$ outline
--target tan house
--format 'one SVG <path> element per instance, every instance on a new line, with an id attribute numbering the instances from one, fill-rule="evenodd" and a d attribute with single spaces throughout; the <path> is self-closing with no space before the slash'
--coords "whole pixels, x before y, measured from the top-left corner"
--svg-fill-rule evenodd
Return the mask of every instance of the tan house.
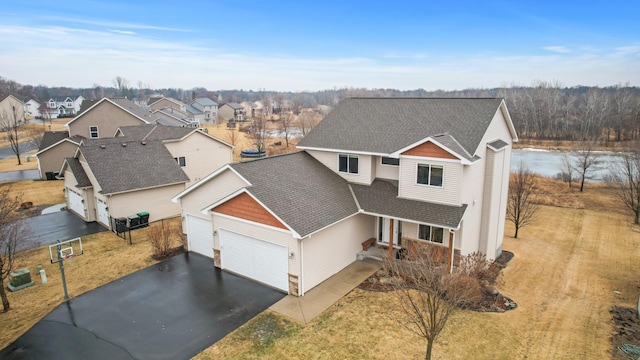
<path id="1" fill-rule="evenodd" d="M 161 97 L 151 97 L 147 103 L 151 111 L 163 109 L 171 108 L 182 111 L 186 111 L 186 105 L 180 101 L 173 98 Z"/>
<path id="2" fill-rule="evenodd" d="M 42 179 L 46 179 L 46 172 L 59 172 L 65 158 L 73 156 L 81 139 L 93 139 L 109 137 L 113 137 L 117 129 L 122 126 L 148 124 L 152 119 L 151 114 L 131 101 L 124 98 L 104 98 L 98 101 L 88 103 L 82 108 L 82 112 L 66 124 L 68 131 L 64 132 L 71 139 L 67 140 L 60 138 L 61 132 L 52 134 L 45 132 L 39 151 L 35 154 Z M 56 141 L 51 143 L 50 139 Z"/>
<path id="3" fill-rule="evenodd" d="M 363 242 L 382 248 L 392 257 L 401 249 L 427 248 L 452 266 L 456 254 L 466 255 L 478 251 L 493 259 L 501 253 L 505 218 L 511 147 L 517 136 L 503 99 L 352 98 L 343 101 L 298 144 L 301 152 L 226 165 L 180 193 L 173 199 L 182 206 L 183 231 L 187 234 L 189 249 L 213 258 L 215 266 L 253 279 L 288 293 L 301 296 L 354 261 L 363 250 Z"/>
<path id="4" fill-rule="evenodd" d="M 241 121 L 245 121 L 245 110 L 243 106 L 234 102 L 226 103 L 219 107 L 218 112 L 220 119 L 225 120 Z"/>
<path id="5" fill-rule="evenodd" d="M 17 123 L 19 125 L 25 121 L 25 117 L 26 113 L 24 104 L 21 100 L 12 95 L 9 95 L 0 101 L 0 125 L 5 126 L 13 126 Z"/>
<path id="6" fill-rule="evenodd" d="M 97 221 L 110 229 L 113 225 L 113 219 L 129 217 L 143 211 L 149 212 L 151 221 L 177 216 L 181 213 L 179 205 L 171 202 L 171 198 L 183 190 L 189 184 L 194 182 L 231 161 L 233 147 L 200 130 L 191 128 L 170 127 L 158 125 L 144 125 L 140 126 L 125 126 L 117 130 L 113 138 L 83 140 L 73 157 L 66 159 L 60 172 L 64 179 L 68 209 L 75 213 L 87 222 Z"/>

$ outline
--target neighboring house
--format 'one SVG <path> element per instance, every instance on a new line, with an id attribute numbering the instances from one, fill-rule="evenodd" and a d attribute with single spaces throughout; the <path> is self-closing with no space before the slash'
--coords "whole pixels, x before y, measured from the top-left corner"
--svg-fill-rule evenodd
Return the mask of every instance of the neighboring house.
<path id="1" fill-rule="evenodd" d="M 214 101 L 208 98 L 197 98 L 191 102 L 187 108 L 187 111 L 191 112 L 196 120 L 198 120 L 202 123 L 214 124 L 217 123 L 218 117 L 218 104 Z"/>
<path id="2" fill-rule="evenodd" d="M 255 115 L 255 105 L 253 102 L 247 101 L 243 101 L 243 102 L 239 104 L 243 107 L 245 116 L 248 119 L 252 119 Z"/>
<path id="3" fill-rule="evenodd" d="M 186 111 L 186 105 L 180 101 L 173 98 L 159 97 L 152 97 L 147 103 L 151 111 L 160 110 L 160 109 L 171 108 L 176 109 L 182 111 Z"/>
<path id="4" fill-rule="evenodd" d="M 117 129 L 114 138 L 90 140 L 83 140 L 73 158 L 67 158 L 60 171 L 65 180 L 68 208 L 86 221 L 98 221 L 109 228 L 113 226 L 112 219 L 132 216 L 141 211 L 150 212 L 150 221 L 176 216 L 180 214 L 180 205 L 171 202 L 171 198 L 191 184 L 231 161 L 233 147 L 198 129 L 156 125 L 127 126 Z"/>
<path id="5" fill-rule="evenodd" d="M 231 103 L 227 103 L 220 106 L 218 110 L 219 118 L 224 120 L 228 120 L 232 119 L 235 121 L 245 121 L 245 111 L 243 106 L 237 103 L 233 102 Z"/>
<path id="6" fill-rule="evenodd" d="M 199 128 L 199 121 L 193 119 L 189 113 L 181 111 L 177 109 L 171 108 L 163 108 L 152 112 L 153 120 L 154 123 L 166 126 L 182 127 L 186 127 Z"/>
<path id="7" fill-rule="evenodd" d="M 115 137 L 122 137 L 132 141 L 161 140 L 172 156 L 189 178 L 187 186 L 203 178 L 222 166 L 232 161 L 233 146 L 199 129 L 192 128 L 155 125 L 144 125 L 140 126 L 130 126 L 122 127 L 116 132 Z"/>
<path id="8" fill-rule="evenodd" d="M 62 97 L 50 98 L 47 102 L 47 107 L 50 111 L 49 112 L 49 118 L 54 118 L 68 116 L 72 116 L 78 114 L 80 111 L 84 97 L 80 96 L 75 97 Z"/>
<path id="9" fill-rule="evenodd" d="M 54 180 L 59 173 L 61 165 L 64 161 L 64 159 L 73 156 L 83 138 L 78 136 L 70 137 L 68 131 L 60 131 L 56 132 L 45 132 L 42 139 L 39 149 L 35 156 L 38 162 L 38 168 L 41 179 Z"/>
<path id="10" fill-rule="evenodd" d="M 46 147 L 41 146 L 39 151 L 35 154 L 37 158 L 42 180 L 46 178 L 46 172 L 58 172 L 64 158 L 73 156 L 75 149 L 70 149 L 73 145 L 77 145 L 82 138 L 91 139 L 112 137 L 120 126 L 148 124 L 151 120 L 151 114 L 129 100 L 122 98 L 104 98 L 98 101 L 90 102 L 82 107 L 83 111 L 66 124 L 70 141 L 58 141 Z"/>
<path id="11" fill-rule="evenodd" d="M 41 117 L 40 110 L 41 104 L 37 101 L 34 99 L 28 99 L 30 100 L 24 102 L 24 105 L 26 116 L 32 118 L 39 118 Z"/>
<path id="12" fill-rule="evenodd" d="M 0 127 L 13 126 L 16 124 L 20 125 L 25 122 L 25 109 L 24 105 L 22 101 L 13 95 L 9 95 L 0 101 Z"/>
<path id="13" fill-rule="evenodd" d="M 144 211 L 149 213 L 149 222 L 180 215 L 180 207 L 170 201 L 175 194 L 185 189 L 185 184 L 189 181 L 188 177 L 167 149 L 161 140 L 129 141 L 125 138 L 106 138 L 104 139 L 83 140 L 73 157 L 65 159 L 59 174 L 64 178 L 64 185 L 67 208 L 87 222 L 96 221 L 110 229 L 114 226 L 113 219 L 130 217 Z"/>
<path id="14" fill-rule="evenodd" d="M 353 262 L 367 240 L 394 250 L 402 248 L 424 248 L 443 256 L 450 267 L 454 264 L 454 254 L 466 255 L 478 251 L 493 259 L 501 253 L 505 219 L 511 146 L 517 137 L 504 101 L 497 99 L 354 98 L 343 101 L 299 143 L 300 152 L 224 166 L 177 195 L 173 200 L 181 204 L 183 224 L 190 250 L 212 257 L 216 266 L 256 280 L 288 293 L 300 296 Z"/>

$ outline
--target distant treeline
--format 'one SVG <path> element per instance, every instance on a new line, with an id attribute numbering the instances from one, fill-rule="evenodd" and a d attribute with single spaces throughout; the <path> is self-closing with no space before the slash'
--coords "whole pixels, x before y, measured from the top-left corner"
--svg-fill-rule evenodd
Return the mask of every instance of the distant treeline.
<path id="1" fill-rule="evenodd" d="M 81 89 L 75 88 L 22 85 L 10 80 L 0 77 L 0 100 L 9 94 L 24 100 L 31 98 L 41 101 L 54 97 L 75 96 L 81 95 L 90 100 L 113 96 L 119 96 L 146 101 L 150 96 L 160 94 L 186 102 L 197 97 L 208 97 L 216 101 L 235 102 L 264 100 L 289 101 L 297 107 L 311 108 L 321 105 L 333 106 L 343 99 L 351 97 L 504 97 L 520 138 L 562 140 L 598 140 L 605 143 L 633 140 L 640 140 L 640 88 L 626 84 L 607 87 L 564 87 L 557 83 L 536 82 L 529 86 L 514 85 L 491 89 L 470 89 L 451 91 L 429 91 L 422 89 L 413 90 L 346 88 L 308 92 L 281 92 L 262 90 L 226 90 L 210 91 L 205 88 L 181 89 L 177 88 L 161 89 L 151 89 L 146 85 L 139 83 L 137 88 L 129 86 L 128 81 L 119 77 L 114 80 L 114 87 L 95 86 Z"/>

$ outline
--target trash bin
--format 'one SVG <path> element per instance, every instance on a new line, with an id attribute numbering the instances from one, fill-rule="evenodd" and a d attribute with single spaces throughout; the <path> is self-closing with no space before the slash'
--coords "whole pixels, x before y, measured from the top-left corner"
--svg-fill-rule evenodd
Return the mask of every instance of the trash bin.
<path id="1" fill-rule="evenodd" d="M 46 177 L 46 180 L 55 180 L 55 177 L 54 172 L 47 172 L 45 173 Z"/>
<path id="2" fill-rule="evenodd" d="M 116 232 L 118 233 L 122 233 L 126 231 L 127 229 L 127 219 L 125 218 L 116 218 L 115 221 Z"/>
<path id="3" fill-rule="evenodd" d="M 149 220 L 149 213 L 145 211 L 143 212 L 136 213 L 139 218 L 139 222 L 141 227 L 143 227 L 148 226 Z"/>
<path id="4" fill-rule="evenodd" d="M 136 216 L 132 216 L 128 218 L 129 222 L 129 226 L 131 229 L 135 229 L 139 227 L 140 223 L 140 217 Z"/>

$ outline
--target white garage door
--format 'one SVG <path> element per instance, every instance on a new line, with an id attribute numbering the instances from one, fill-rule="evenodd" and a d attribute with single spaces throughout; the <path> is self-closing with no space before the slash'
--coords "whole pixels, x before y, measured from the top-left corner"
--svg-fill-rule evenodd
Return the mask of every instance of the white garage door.
<path id="1" fill-rule="evenodd" d="M 109 227 L 109 217 L 108 213 L 107 204 L 101 200 L 100 199 L 96 199 L 97 207 L 97 213 L 98 221 L 108 227 Z"/>
<path id="2" fill-rule="evenodd" d="M 288 261 L 287 248 L 274 244 L 228 231 L 220 230 L 221 262 L 222 268 L 247 277 L 268 285 L 283 291 L 288 292 Z"/>
<path id="3" fill-rule="evenodd" d="M 69 188 L 67 188 L 67 195 L 69 203 L 69 208 L 73 211 L 80 215 L 80 216 L 85 217 L 84 206 L 82 196 Z"/>
<path id="4" fill-rule="evenodd" d="M 213 229 L 211 221 L 187 215 L 187 234 L 189 250 L 213 258 Z"/>

